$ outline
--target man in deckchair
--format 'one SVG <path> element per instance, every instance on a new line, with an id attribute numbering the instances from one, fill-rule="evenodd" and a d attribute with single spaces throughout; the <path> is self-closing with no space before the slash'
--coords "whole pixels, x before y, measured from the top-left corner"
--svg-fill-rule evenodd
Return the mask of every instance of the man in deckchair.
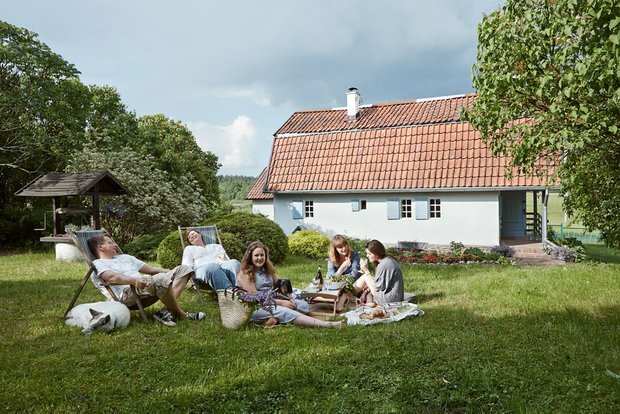
<path id="1" fill-rule="evenodd" d="M 129 285 L 133 285 L 140 296 L 157 296 L 165 306 L 154 314 L 154 318 L 166 326 L 176 326 L 175 319 L 203 320 L 206 315 L 202 312 L 184 312 L 180 307 L 177 300 L 193 273 L 192 269 L 186 266 L 179 266 L 171 270 L 154 267 L 130 255 L 118 254 L 117 245 L 110 236 L 104 234 L 92 237 L 88 241 L 89 250 L 98 258 L 93 261 L 98 277 L 108 284 L 122 303 L 128 306 L 135 304 L 135 297 Z M 149 275 L 145 277 L 142 273 Z"/>

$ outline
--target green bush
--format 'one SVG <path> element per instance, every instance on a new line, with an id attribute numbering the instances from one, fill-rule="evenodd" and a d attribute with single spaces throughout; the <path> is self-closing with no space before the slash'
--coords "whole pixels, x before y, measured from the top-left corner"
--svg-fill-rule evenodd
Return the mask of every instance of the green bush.
<path id="1" fill-rule="evenodd" d="M 371 240 L 369 239 L 365 239 L 347 238 L 349 245 L 351 250 L 359 253 L 360 257 L 365 257 L 365 248 L 366 244 Z"/>
<path id="2" fill-rule="evenodd" d="M 245 246 L 254 241 L 260 241 L 269 247 L 270 255 L 270 259 L 275 263 L 281 263 L 286 257 L 289 252 L 288 241 L 286 236 L 280 227 L 276 223 L 261 215 L 256 215 L 244 212 L 233 212 L 228 214 L 219 215 L 214 219 L 208 221 L 203 225 L 209 225 L 216 224 L 220 233 L 229 233 L 235 236 L 243 245 L 245 250 Z"/>
<path id="3" fill-rule="evenodd" d="M 129 243 L 122 247 L 124 253 L 132 255 L 142 260 L 153 261 L 157 259 L 157 249 L 163 239 L 169 234 L 169 230 L 161 230 L 154 233 L 146 234 L 138 237 Z"/>
<path id="4" fill-rule="evenodd" d="M 157 249 L 157 261 L 162 267 L 171 269 L 181 264 L 182 254 L 181 242 L 180 240 L 178 230 L 170 233 L 162 240 Z"/>
<path id="5" fill-rule="evenodd" d="M 221 232 L 220 236 L 222 244 L 228 255 L 230 259 L 234 259 L 241 260 L 245 251 L 246 245 L 233 234 L 231 233 Z"/>
<path id="6" fill-rule="evenodd" d="M 480 258 L 484 258 L 486 255 L 487 254 L 480 249 L 475 247 L 468 247 L 462 252 L 464 256 L 465 255 L 474 255 L 479 257 Z"/>
<path id="7" fill-rule="evenodd" d="M 330 240 L 325 234 L 312 230 L 301 230 L 288 237 L 288 245 L 291 253 L 295 255 L 303 256 L 314 259 L 325 259 L 328 255 L 328 251 Z"/>

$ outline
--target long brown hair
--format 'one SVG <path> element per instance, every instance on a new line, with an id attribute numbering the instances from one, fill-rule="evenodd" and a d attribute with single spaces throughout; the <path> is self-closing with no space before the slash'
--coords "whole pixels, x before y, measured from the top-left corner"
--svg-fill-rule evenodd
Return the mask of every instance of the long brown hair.
<path id="1" fill-rule="evenodd" d="M 346 259 L 343 259 L 337 250 L 337 248 L 346 245 L 349 251 L 349 257 L 352 253 L 350 246 L 347 240 L 344 236 L 338 234 L 333 237 L 330 242 L 329 249 L 329 257 L 331 261 L 335 267 L 339 267 Z"/>
<path id="2" fill-rule="evenodd" d="M 387 256 L 385 247 L 380 241 L 376 240 L 372 240 L 367 243 L 365 247 L 374 255 L 379 257 L 381 259 L 385 258 Z M 378 261 L 376 261 L 372 263 L 376 266 L 378 265 Z"/>
<path id="3" fill-rule="evenodd" d="M 252 261 L 252 257 L 253 251 L 258 248 L 262 248 L 265 253 L 265 262 L 262 267 L 264 272 L 269 276 L 273 278 L 276 274 L 275 268 L 269 258 L 269 251 L 268 247 L 259 241 L 256 241 L 249 244 L 246 249 L 245 253 L 241 261 L 240 274 L 245 275 L 253 284 L 254 280 L 254 275 L 255 271 L 260 270 L 253 265 Z"/>

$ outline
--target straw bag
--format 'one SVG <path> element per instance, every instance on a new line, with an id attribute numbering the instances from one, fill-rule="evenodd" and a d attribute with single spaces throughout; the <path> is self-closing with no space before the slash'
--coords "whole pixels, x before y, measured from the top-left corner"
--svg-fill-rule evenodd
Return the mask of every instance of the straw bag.
<path id="1" fill-rule="evenodd" d="M 253 311 L 252 307 L 240 302 L 237 296 L 246 292 L 242 289 L 235 288 L 231 289 L 218 289 L 217 294 L 221 320 L 223 326 L 229 329 L 238 329 L 247 323 Z"/>

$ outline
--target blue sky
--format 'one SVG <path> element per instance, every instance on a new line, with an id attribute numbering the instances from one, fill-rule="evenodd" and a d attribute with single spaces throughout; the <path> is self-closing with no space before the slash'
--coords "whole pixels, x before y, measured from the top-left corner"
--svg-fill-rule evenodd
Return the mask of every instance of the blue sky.
<path id="1" fill-rule="evenodd" d="M 189 0 L 176 1 L 148 0 L 0 0 L 1 19 L 39 34 L 39 39 L 77 67 L 84 83 L 115 86 L 129 109 L 140 115 L 162 113 L 187 125 L 193 132 L 200 146 L 216 154 L 223 165 L 219 174 L 258 175 L 268 162 L 274 133 L 294 111 L 344 106 L 346 90 L 353 85 L 360 90 L 364 104 L 449 95 L 472 92 L 471 70 L 476 54 L 476 27 L 483 15 L 499 7 L 501 0 L 388 0 L 384 1 L 350 0 L 231 0 L 224 2 Z"/>

